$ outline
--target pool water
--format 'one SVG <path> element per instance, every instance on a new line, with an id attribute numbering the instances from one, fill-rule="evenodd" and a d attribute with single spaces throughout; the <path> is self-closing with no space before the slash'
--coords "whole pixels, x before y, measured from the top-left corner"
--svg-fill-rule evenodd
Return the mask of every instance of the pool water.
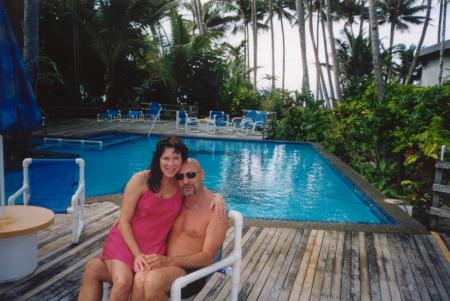
<path id="1" fill-rule="evenodd" d="M 392 224 L 393 220 L 367 196 L 338 171 L 309 144 L 290 144 L 271 142 L 183 138 L 189 149 L 189 155 L 199 160 L 206 174 L 204 183 L 210 190 L 222 193 L 226 199 L 229 209 L 238 210 L 247 218 L 277 219 L 282 220 L 325 222 L 379 224 Z M 79 154 L 85 161 L 86 193 L 88 197 L 122 192 L 126 183 L 132 174 L 148 167 L 152 154 L 159 137 L 153 135 L 149 140 L 146 136 L 116 135 L 116 142 L 121 140 L 125 143 L 113 143 L 102 149 L 90 146 L 80 147 L 49 144 L 40 145 L 35 148 L 61 153 Z M 6 174 L 7 195 L 13 192 L 21 185 L 20 172 Z M 115 138 L 97 136 L 88 139 L 111 141 Z"/>

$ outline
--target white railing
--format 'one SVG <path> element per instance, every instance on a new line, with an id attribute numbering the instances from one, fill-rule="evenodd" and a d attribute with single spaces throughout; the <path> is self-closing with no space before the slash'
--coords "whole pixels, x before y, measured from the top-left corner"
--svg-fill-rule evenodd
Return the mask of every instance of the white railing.
<path id="1" fill-rule="evenodd" d="M 98 145 L 98 146 L 101 150 L 103 147 L 103 141 L 91 140 L 81 140 L 75 139 L 55 138 L 49 138 L 45 137 L 43 141 L 45 142 L 43 143 L 52 142 L 57 142 L 60 147 L 64 142 L 71 143 L 77 143 L 81 145 Z"/>

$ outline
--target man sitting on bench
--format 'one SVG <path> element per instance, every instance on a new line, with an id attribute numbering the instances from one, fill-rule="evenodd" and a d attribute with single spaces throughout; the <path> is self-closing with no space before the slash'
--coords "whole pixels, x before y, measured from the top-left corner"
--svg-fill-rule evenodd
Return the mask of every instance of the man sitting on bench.
<path id="1" fill-rule="evenodd" d="M 219 217 L 210 209 L 210 205 L 216 195 L 203 186 L 204 173 L 198 161 L 194 159 L 188 159 L 182 166 L 180 171 L 176 176 L 183 194 L 184 198 L 182 211 L 176 220 L 168 239 L 166 256 L 156 254 L 146 255 L 147 266 L 145 271 L 140 271 L 135 274 L 132 296 L 132 300 L 167 300 L 172 282 L 179 277 L 213 263 L 214 258 L 223 243 L 228 226 L 228 221 L 226 216 Z M 183 288 L 183 298 L 199 293 L 207 279 L 203 278 Z"/>

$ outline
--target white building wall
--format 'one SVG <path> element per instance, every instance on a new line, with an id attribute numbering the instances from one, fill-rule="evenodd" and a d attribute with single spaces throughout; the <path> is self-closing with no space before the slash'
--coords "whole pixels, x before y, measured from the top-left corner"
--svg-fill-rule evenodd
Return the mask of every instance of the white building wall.
<path id="1" fill-rule="evenodd" d="M 437 58 L 435 59 L 430 59 L 427 63 L 426 65 L 422 65 L 421 85 L 424 86 L 433 86 L 438 84 L 439 68 L 439 59 Z M 450 80 L 450 57 L 444 57 L 443 76 L 443 81 Z"/>

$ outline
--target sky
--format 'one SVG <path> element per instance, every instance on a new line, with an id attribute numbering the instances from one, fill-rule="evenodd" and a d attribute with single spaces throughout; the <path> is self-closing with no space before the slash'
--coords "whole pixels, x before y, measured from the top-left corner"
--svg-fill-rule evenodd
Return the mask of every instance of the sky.
<path id="1" fill-rule="evenodd" d="M 286 48 L 286 71 L 285 88 L 292 90 L 301 90 L 301 78 L 302 74 L 298 28 L 290 25 L 284 21 Z M 258 88 L 269 88 L 272 82 L 264 77 L 272 74 L 271 67 L 271 40 L 270 31 L 258 33 Z M 282 71 L 282 39 L 280 22 L 274 17 L 275 39 L 275 59 L 276 87 L 281 87 Z M 422 29 L 422 25 L 418 26 L 410 26 L 409 31 L 401 32 L 397 30 L 394 37 L 394 44 L 404 43 L 407 47 L 412 44 L 417 45 L 419 41 Z M 423 47 L 430 46 L 437 43 L 437 26 L 439 11 L 439 7 L 433 7 L 431 13 L 431 19 L 424 42 Z M 314 53 L 311 45 L 308 27 L 306 22 L 307 52 L 307 58 L 311 89 L 314 93 L 316 85 L 316 77 Z M 386 48 L 389 43 L 390 25 L 384 25 L 379 27 L 379 32 L 381 41 Z M 342 37 L 343 24 L 334 22 L 334 33 L 336 38 Z M 226 39 L 236 46 L 243 37 L 243 35 L 239 36 L 230 34 Z M 322 62 L 325 63 L 324 54 L 323 40 L 321 37 L 319 48 L 319 54 Z M 252 44 L 250 41 L 251 66 L 253 66 L 253 51 Z M 447 10 L 447 23 L 450 23 L 450 9 Z M 354 28 L 355 34 L 359 29 L 359 24 L 355 24 Z M 445 40 L 449 39 L 450 32 L 448 32 Z M 328 53 L 331 49 L 328 45 Z M 424 11 L 421 15 L 426 15 Z M 368 29 L 366 25 L 365 33 Z"/>

